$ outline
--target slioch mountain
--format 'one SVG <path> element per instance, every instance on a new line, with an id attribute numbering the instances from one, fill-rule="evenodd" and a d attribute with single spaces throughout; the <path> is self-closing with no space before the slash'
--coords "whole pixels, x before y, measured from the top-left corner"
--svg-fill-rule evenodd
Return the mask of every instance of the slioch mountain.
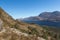
<path id="1" fill-rule="evenodd" d="M 41 13 L 37 16 L 30 17 L 22 19 L 23 20 L 18 19 L 16 20 L 23 21 L 29 23 L 33 23 L 41 25 L 51 26 L 60 27 L 60 11 L 56 11 L 52 12 L 43 12 Z"/>

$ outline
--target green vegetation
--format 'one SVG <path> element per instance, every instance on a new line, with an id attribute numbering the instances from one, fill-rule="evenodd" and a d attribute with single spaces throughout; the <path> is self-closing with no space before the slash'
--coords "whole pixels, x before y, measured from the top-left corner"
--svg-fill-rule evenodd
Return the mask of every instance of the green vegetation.
<path id="1" fill-rule="evenodd" d="M 34 34 L 38 35 L 39 34 L 37 30 L 35 30 L 37 29 L 29 26 L 28 27 L 29 31 L 28 29 L 29 33 L 30 34 Z"/>

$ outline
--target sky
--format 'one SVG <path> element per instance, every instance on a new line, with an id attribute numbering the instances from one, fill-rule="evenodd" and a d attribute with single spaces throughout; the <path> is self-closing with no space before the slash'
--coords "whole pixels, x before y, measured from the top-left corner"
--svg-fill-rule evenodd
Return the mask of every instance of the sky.
<path id="1" fill-rule="evenodd" d="M 42 12 L 49 12 L 56 11 L 60 11 L 60 0 L 0 0 L 0 7 L 2 7 L 2 9 L 3 9 L 10 15 L 15 19 L 22 18 L 24 18 L 32 16 L 36 16 L 40 14 Z"/>

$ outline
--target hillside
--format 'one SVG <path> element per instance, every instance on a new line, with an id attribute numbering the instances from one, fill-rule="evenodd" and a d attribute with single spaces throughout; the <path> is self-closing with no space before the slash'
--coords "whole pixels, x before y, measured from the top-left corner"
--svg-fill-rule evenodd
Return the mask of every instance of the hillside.
<path id="1" fill-rule="evenodd" d="M 25 23 L 24 22 L 15 20 L 8 14 L 1 8 L 0 9 L 0 40 L 59 40 L 60 38 L 60 33 L 59 33 L 52 31 L 48 30 L 48 28 L 47 27 L 43 27 L 39 25 L 35 24 L 31 24 Z"/>

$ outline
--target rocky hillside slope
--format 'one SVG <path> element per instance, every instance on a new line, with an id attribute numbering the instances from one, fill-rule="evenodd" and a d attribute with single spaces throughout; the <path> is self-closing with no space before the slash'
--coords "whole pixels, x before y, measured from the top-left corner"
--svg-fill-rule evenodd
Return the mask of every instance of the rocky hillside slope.
<path id="1" fill-rule="evenodd" d="M 48 30 L 46 27 L 43 27 L 36 24 L 31 24 L 25 23 L 20 21 L 20 22 L 16 20 L 15 20 L 9 15 L 1 8 L 0 9 L 0 40 L 59 40 L 60 38 L 60 34 L 53 31 Z"/>

